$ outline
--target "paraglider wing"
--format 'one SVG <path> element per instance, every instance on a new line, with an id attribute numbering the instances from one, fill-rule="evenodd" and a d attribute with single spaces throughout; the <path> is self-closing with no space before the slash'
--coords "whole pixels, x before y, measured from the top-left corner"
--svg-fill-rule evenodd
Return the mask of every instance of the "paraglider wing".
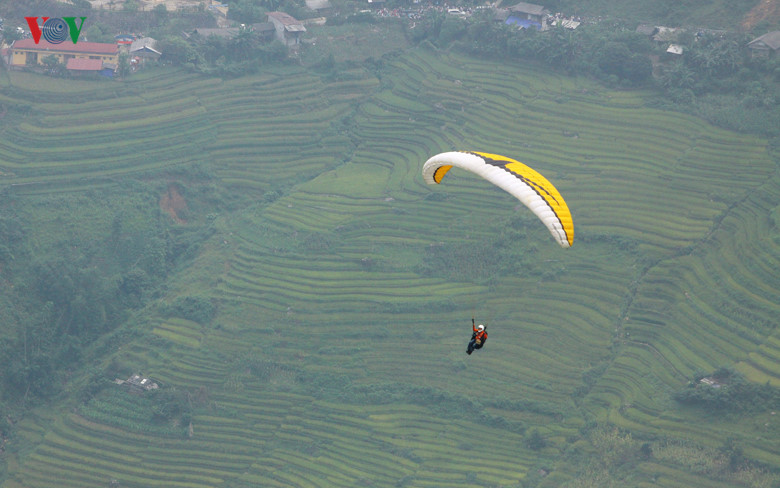
<path id="1" fill-rule="evenodd" d="M 480 152 L 446 152 L 435 155 L 425 162 L 422 172 L 424 180 L 429 184 L 438 184 L 453 166 L 472 172 L 498 186 L 514 196 L 533 212 L 547 227 L 555 239 L 562 247 L 567 248 L 573 244 L 574 231 L 572 217 L 567 205 L 556 188 L 540 174 L 531 168 L 515 160 L 500 155 Z"/>

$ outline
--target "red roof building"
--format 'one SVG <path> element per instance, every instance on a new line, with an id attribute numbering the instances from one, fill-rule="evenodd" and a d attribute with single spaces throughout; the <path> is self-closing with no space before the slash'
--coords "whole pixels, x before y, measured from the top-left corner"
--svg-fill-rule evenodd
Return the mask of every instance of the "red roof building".
<path id="1" fill-rule="evenodd" d="M 109 55 L 118 53 L 118 46 L 112 43 L 80 42 L 74 43 L 67 41 L 58 44 L 54 44 L 42 39 L 36 44 L 32 38 L 19 40 L 14 43 L 14 48 L 51 51 L 72 52 Z"/>
<path id="2" fill-rule="evenodd" d="M 78 59 L 97 60 L 108 63 L 118 64 L 118 46 L 114 44 L 89 42 L 82 42 L 74 43 L 67 41 L 55 45 L 41 38 L 37 45 L 33 39 L 29 38 L 15 41 L 11 48 L 11 66 L 41 65 L 46 57 L 53 55 L 57 58 L 59 62 L 68 65 L 70 59 Z"/>

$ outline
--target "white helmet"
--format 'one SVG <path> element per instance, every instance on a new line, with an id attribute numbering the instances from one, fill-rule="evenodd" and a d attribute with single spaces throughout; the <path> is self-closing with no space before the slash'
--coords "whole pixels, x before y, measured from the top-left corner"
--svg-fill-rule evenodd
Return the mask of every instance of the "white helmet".
<path id="1" fill-rule="evenodd" d="M 484 330 L 484 325 L 480 324 L 477 328 L 480 332 Z"/>

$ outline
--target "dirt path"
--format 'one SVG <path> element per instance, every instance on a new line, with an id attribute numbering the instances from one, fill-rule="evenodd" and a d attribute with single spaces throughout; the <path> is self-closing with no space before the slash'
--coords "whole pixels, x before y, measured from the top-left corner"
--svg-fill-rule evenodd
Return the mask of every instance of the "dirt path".
<path id="1" fill-rule="evenodd" d="M 760 22 L 764 20 L 768 20 L 771 22 L 777 22 L 780 17 L 780 0 L 760 0 L 760 2 L 745 15 L 741 24 L 744 29 L 749 31 Z"/>

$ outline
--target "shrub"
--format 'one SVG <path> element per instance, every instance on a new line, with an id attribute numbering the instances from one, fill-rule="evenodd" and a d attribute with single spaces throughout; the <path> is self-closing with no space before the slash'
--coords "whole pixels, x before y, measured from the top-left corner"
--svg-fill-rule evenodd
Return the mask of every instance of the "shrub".
<path id="1" fill-rule="evenodd" d="M 527 447 L 535 451 L 543 449 L 547 444 L 544 438 L 537 429 L 533 429 L 528 437 L 526 438 L 525 443 Z"/>
<path id="2" fill-rule="evenodd" d="M 196 322 L 202 325 L 207 325 L 212 321 L 216 313 L 216 308 L 207 297 L 196 296 L 177 297 L 171 304 L 163 307 L 162 313 L 169 317 L 173 316 L 182 318 Z"/>

